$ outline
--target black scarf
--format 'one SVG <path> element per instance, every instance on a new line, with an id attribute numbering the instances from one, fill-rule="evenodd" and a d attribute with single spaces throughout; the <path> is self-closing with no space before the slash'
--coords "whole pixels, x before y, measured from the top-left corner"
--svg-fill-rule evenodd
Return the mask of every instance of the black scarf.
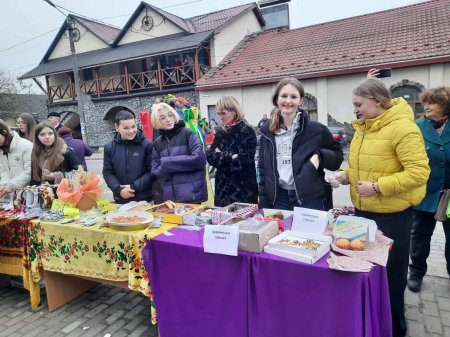
<path id="1" fill-rule="evenodd" d="M 448 118 L 441 119 L 439 120 L 435 120 L 427 118 L 425 119 L 428 119 L 431 124 L 435 129 L 439 129 L 440 128 L 447 122 Z"/>

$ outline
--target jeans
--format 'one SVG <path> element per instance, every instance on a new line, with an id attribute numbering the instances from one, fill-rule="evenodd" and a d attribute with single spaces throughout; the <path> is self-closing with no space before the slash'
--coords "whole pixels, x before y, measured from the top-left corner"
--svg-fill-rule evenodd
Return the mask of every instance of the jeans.
<path id="1" fill-rule="evenodd" d="M 413 209 L 409 208 L 403 211 L 392 213 L 378 213 L 356 210 L 354 215 L 360 216 L 374 220 L 381 231 L 388 237 L 394 240 L 388 259 L 386 268 L 388 277 L 392 322 L 393 332 L 393 336 L 405 336 L 407 328 L 405 316 L 404 299 L 404 294 L 407 283 L 408 266 L 409 260 L 410 236 L 413 213 Z"/>
<path id="2" fill-rule="evenodd" d="M 410 272 L 410 277 L 415 278 L 422 279 L 427 271 L 427 265 L 426 261 L 430 253 L 430 244 L 433 233 L 436 226 L 436 221 L 434 218 L 434 213 L 415 210 L 414 211 L 413 225 L 411 235 L 411 247 L 410 252 L 411 262 L 409 266 Z M 442 223 L 446 239 L 445 246 L 445 250 L 446 266 L 448 274 L 450 275 L 450 220 L 442 222 Z"/>
<path id="3" fill-rule="evenodd" d="M 294 207 L 299 207 L 312 209 L 319 210 L 325 210 L 324 201 L 323 197 L 312 198 L 308 199 L 304 199 L 301 204 L 299 202 L 297 198 L 295 190 L 287 190 L 280 187 L 277 191 L 277 197 L 274 204 L 273 209 L 289 210 L 293 210 Z"/>

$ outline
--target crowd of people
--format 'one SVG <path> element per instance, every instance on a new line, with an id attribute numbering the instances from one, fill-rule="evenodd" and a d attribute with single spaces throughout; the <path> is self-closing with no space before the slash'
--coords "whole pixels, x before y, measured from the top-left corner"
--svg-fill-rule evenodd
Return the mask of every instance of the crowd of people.
<path id="1" fill-rule="evenodd" d="M 450 87 L 443 86 L 422 92 L 421 99 L 425 113 L 425 117 L 415 122 L 413 110 L 403 98 L 391 98 L 388 90 L 381 80 L 373 78 L 378 73 L 376 69 L 370 71 L 367 79 L 353 90 L 353 109 L 356 119 L 352 122 L 355 132 L 350 147 L 348 167 L 342 169 L 343 151 L 326 126 L 308 119 L 308 112 L 301 109 L 305 94 L 302 84 L 295 78 L 283 78 L 276 87 L 271 100 L 273 107 L 269 118 L 265 115 L 258 126 L 260 134 L 259 159 L 256 167 L 257 136 L 253 127 L 246 122 L 243 109 L 234 96 L 224 96 L 217 102 L 216 112 L 220 125 L 211 120 L 210 127 L 214 132 L 212 143 L 206 148 L 170 105 L 161 102 L 152 106 L 152 123 L 159 135 L 152 144 L 138 128 L 134 115 L 127 111 L 119 111 L 115 118 L 115 136 L 104 148 L 103 176 L 117 203 L 126 203 L 130 201 L 201 203 L 208 199 L 206 163 L 216 168 L 214 202 L 215 206 L 225 206 L 235 202 L 258 203 L 259 207 L 292 210 L 295 206 L 325 211 L 333 207 L 331 187 L 348 184 L 356 215 L 375 220 L 379 229 L 394 242 L 388 259 L 387 268 L 394 336 L 404 336 L 406 332 L 404 293 L 407 285 L 411 291 L 420 291 L 422 280 L 427 270 L 426 261 L 430 251 L 430 239 L 436 225 L 434 216 L 443 190 L 450 188 L 450 127 L 448 123 L 450 108 Z M 1 174 L 0 197 L 28 184 L 59 183 L 66 173 L 76 169 L 80 162 L 86 168 L 84 157 L 92 154 L 86 146 L 77 145 L 68 128 L 62 127 L 58 113 L 50 113 L 47 121 L 36 124 L 30 114 L 21 114 L 17 120 L 19 133 L 10 130 L 4 122 L 0 121 Z M 450 220 L 443 221 L 446 240 L 445 252 L 447 269 L 450 275 Z M 337 171 L 327 183 L 324 170 Z"/>

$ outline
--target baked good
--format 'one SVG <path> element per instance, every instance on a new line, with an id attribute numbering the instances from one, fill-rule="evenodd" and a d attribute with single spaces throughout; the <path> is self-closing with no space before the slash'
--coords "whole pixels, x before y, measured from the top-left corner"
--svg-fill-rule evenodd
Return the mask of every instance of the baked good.
<path id="1" fill-rule="evenodd" d="M 340 238 L 335 241 L 336 246 L 342 249 L 350 249 L 350 241 L 348 239 L 344 238 Z"/>
<path id="2" fill-rule="evenodd" d="M 363 251 L 365 247 L 364 241 L 357 239 L 350 241 L 350 246 L 352 250 L 357 251 Z"/>

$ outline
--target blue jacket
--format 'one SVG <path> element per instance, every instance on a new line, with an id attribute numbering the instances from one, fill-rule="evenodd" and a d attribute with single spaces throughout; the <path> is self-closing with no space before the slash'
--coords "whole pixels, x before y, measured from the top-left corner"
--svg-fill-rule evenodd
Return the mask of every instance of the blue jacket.
<path id="1" fill-rule="evenodd" d="M 113 140 L 108 143 L 104 148 L 103 176 L 107 185 L 113 191 L 114 200 L 118 203 L 126 203 L 132 201 L 140 201 L 144 200 L 149 201 L 153 201 L 153 192 L 151 168 L 152 143 L 146 139 L 142 131 L 138 130 L 135 138 L 131 141 L 122 140 L 120 134 L 116 134 Z M 129 185 L 135 190 L 135 198 L 123 199 L 120 195 L 121 188 L 120 185 Z"/>
<path id="2" fill-rule="evenodd" d="M 428 119 L 423 118 L 416 122 L 421 131 L 425 141 L 425 147 L 429 161 L 431 171 L 426 189 L 426 195 L 422 202 L 415 207 L 415 209 L 432 213 L 436 212 L 442 190 L 450 188 L 450 124 L 448 121 L 443 131 L 440 136 L 431 124 Z"/>
<path id="3" fill-rule="evenodd" d="M 328 187 L 324 179 L 324 169 L 333 170 L 338 170 L 343 160 L 343 152 L 338 142 L 334 140 L 327 127 L 317 122 L 309 121 L 305 112 L 298 116 L 299 120 L 298 122 L 299 126 L 292 143 L 292 164 L 295 188 L 300 204 L 303 200 L 318 197 L 324 197 L 330 192 L 326 190 Z M 279 184 L 279 176 L 277 168 L 275 135 L 269 130 L 270 122 L 263 125 L 260 131 L 261 134 L 259 152 L 258 166 L 260 178 L 259 185 L 259 206 L 262 208 L 273 208 Z M 318 154 L 320 162 L 318 170 L 309 160 L 314 154 Z M 330 203 L 326 208 L 331 208 L 331 201 Z"/>
<path id="4" fill-rule="evenodd" d="M 208 198 L 206 179 L 206 159 L 205 154 L 199 140 L 190 129 L 186 128 L 184 121 L 179 121 L 170 131 L 160 130 L 160 136 L 154 141 L 154 149 L 152 155 L 152 172 L 157 178 L 155 185 L 155 202 L 160 203 L 167 200 L 184 203 L 200 203 L 206 201 Z"/>

